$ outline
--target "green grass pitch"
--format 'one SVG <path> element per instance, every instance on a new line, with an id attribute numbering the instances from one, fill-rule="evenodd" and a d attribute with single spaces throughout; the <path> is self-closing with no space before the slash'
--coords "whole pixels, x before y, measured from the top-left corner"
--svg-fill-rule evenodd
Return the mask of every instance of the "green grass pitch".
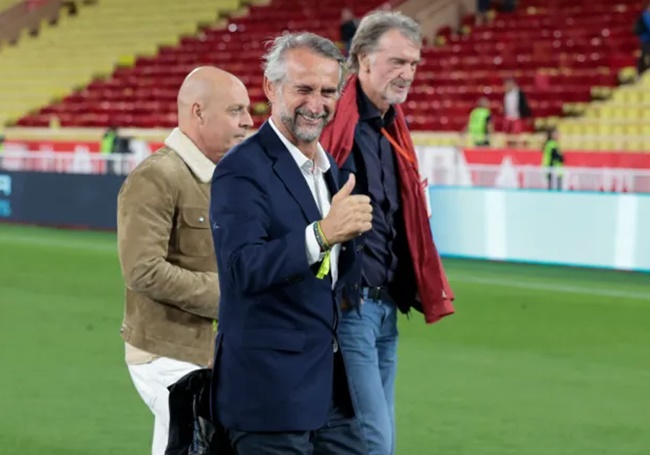
<path id="1" fill-rule="evenodd" d="M 398 455 L 647 455 L 650 451 L 650 275 L 541 266 L 449 260 L 444 261 L 457 297 L 457 314 L 433 326 L 426 326 L 418 313 L 400 320 L 400 347 L 397 392 Z M 123 312 L 122 284 L 113 234 L 54 230 L 0 225 L 0 455 L 132 455 L 148 453 L 152 428 L 151 415 L 132 387 L 124 363 L 119 328 Z"/>

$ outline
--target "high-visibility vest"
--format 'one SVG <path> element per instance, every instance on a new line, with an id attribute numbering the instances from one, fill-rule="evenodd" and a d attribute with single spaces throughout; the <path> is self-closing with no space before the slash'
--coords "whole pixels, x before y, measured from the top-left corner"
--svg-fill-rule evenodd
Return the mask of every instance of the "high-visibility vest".
<path id="1" fill-rule="evenodd" d="M 484 143 L 487 139 L 488 125 L 488 119 L 491 114 L 490 109 L 482 107 L 477 107 L 471 112 L 470 116 L 468 129 L 474 143 Z"/>
<path id="2" fill-rule="evenodd" d="M 550 140 L 546 142 L 543 152 L 542 166 L 547 167 L 561 167 L 564 165 L 561 161 L 553 159 L 553 150 L 557 149 L 559 153 L 559 143 L 555 140 Z"/>
<path id="3" fill-rule="evenodd" d="M 555 140 L 548 140 L 545 145 L 543 151 L 542 162 L 542 166 L 547 167 L 551 167 L 558 168 L 553 172 L 558 176 L 563 176 L 564 173 L 563 168 L 564 164 L 563 161 L 553 156 L 553 150 L 557 148 L 558 154 L 561 154 L 559 147 L 559 143 Z"/>
<path id="4" fill-rule="evenodd" d="M 117 135 L 113 132 L 108 132 L 102 139 L 100 147 L 100 152 L 103 154 L 108 154 L 112 153 L 114 145 Z"/>

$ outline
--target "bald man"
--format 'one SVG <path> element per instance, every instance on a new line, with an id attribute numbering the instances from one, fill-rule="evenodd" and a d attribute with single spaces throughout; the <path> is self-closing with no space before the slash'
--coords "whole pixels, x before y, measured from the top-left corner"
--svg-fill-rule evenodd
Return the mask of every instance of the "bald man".
<path id="1" fill-rule="evenodd" d="M 165 140 L 165 146 L 143 161 L 126 179 L 118 195 L 118 252 L 126 289 L 125 312 L 121 332 L 125 345 L 125 357 L 131 377 L 137 390 L 155 416 L 152 455 L 164 455 L 168 438 L 169 416 L 167 387 L 194 370 L 206 367 L 212 359 L 219 297 L 219 283 L 209 221 L 210 183 L 216 164 L 227 151 L 245 138 L 252 124 L 246 87 L 235 76 L 213 67 L 201 67 L 188 74 L 178 93 L 178 125 Z"/>

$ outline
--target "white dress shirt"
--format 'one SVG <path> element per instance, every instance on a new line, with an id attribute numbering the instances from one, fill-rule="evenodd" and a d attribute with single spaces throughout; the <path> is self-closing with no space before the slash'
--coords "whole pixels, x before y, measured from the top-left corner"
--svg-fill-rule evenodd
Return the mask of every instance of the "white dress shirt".
<path id="1" fill-rule="evenodd" d="M 513 89 L 505 94 L 504 101 L 505 107 L 504 105 L 505 117 L 508 119 L 520 119 L 519 104 L 519 89 Z"/>
<path id="2" fill-rule="evenodd" d="M 314 161 L 309 159 L 278 130 L 271 119 L 269 119 L 269 124 L 285 146 L 295 161 L 301 172 L 311 192 L 323 218 L 328 214 L 331 204 L 331 196 L 324 178 L 324 173 L 330 170 L 330 163 L 326 154 L 319 142 Z M 321 251 L 313 229 L 313 222 L 305 230 L 307 257 L 310 266 L 322 260 L 324 255 Z M 332 279 L 332 288 L 338 277 L 338 261 L 340 250 L 340 244 L 335 244 L 330 251 L 330 271 Z"/>

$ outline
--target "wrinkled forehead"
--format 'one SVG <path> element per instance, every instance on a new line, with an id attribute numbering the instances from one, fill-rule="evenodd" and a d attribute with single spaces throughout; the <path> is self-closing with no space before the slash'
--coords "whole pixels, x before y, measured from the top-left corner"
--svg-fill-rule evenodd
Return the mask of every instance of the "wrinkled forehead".
<path id="1" fill-rule="evenodd" d="M 396 29 L 386 31 L 377 42 L 377 46 L 373 54 L 377 55 L 378 54 L 389 58 L 394 58 L 416 63 L 420 61 L 421 55 L 421 45 L 412 41 L 400 31 Z"/>
<path id="2" fill-rule="evenodd" d="M 285 58 L 286 72 L 286 76 L 285 85 L 302 86 L 308 86 L 313 89 L 322 88 L 332 88 L 336 89 L 340 81 L 341 75 L 341 66 L 336 60 L 305 51 L 300 52 L 296 51 L 288 52 Z"/>

